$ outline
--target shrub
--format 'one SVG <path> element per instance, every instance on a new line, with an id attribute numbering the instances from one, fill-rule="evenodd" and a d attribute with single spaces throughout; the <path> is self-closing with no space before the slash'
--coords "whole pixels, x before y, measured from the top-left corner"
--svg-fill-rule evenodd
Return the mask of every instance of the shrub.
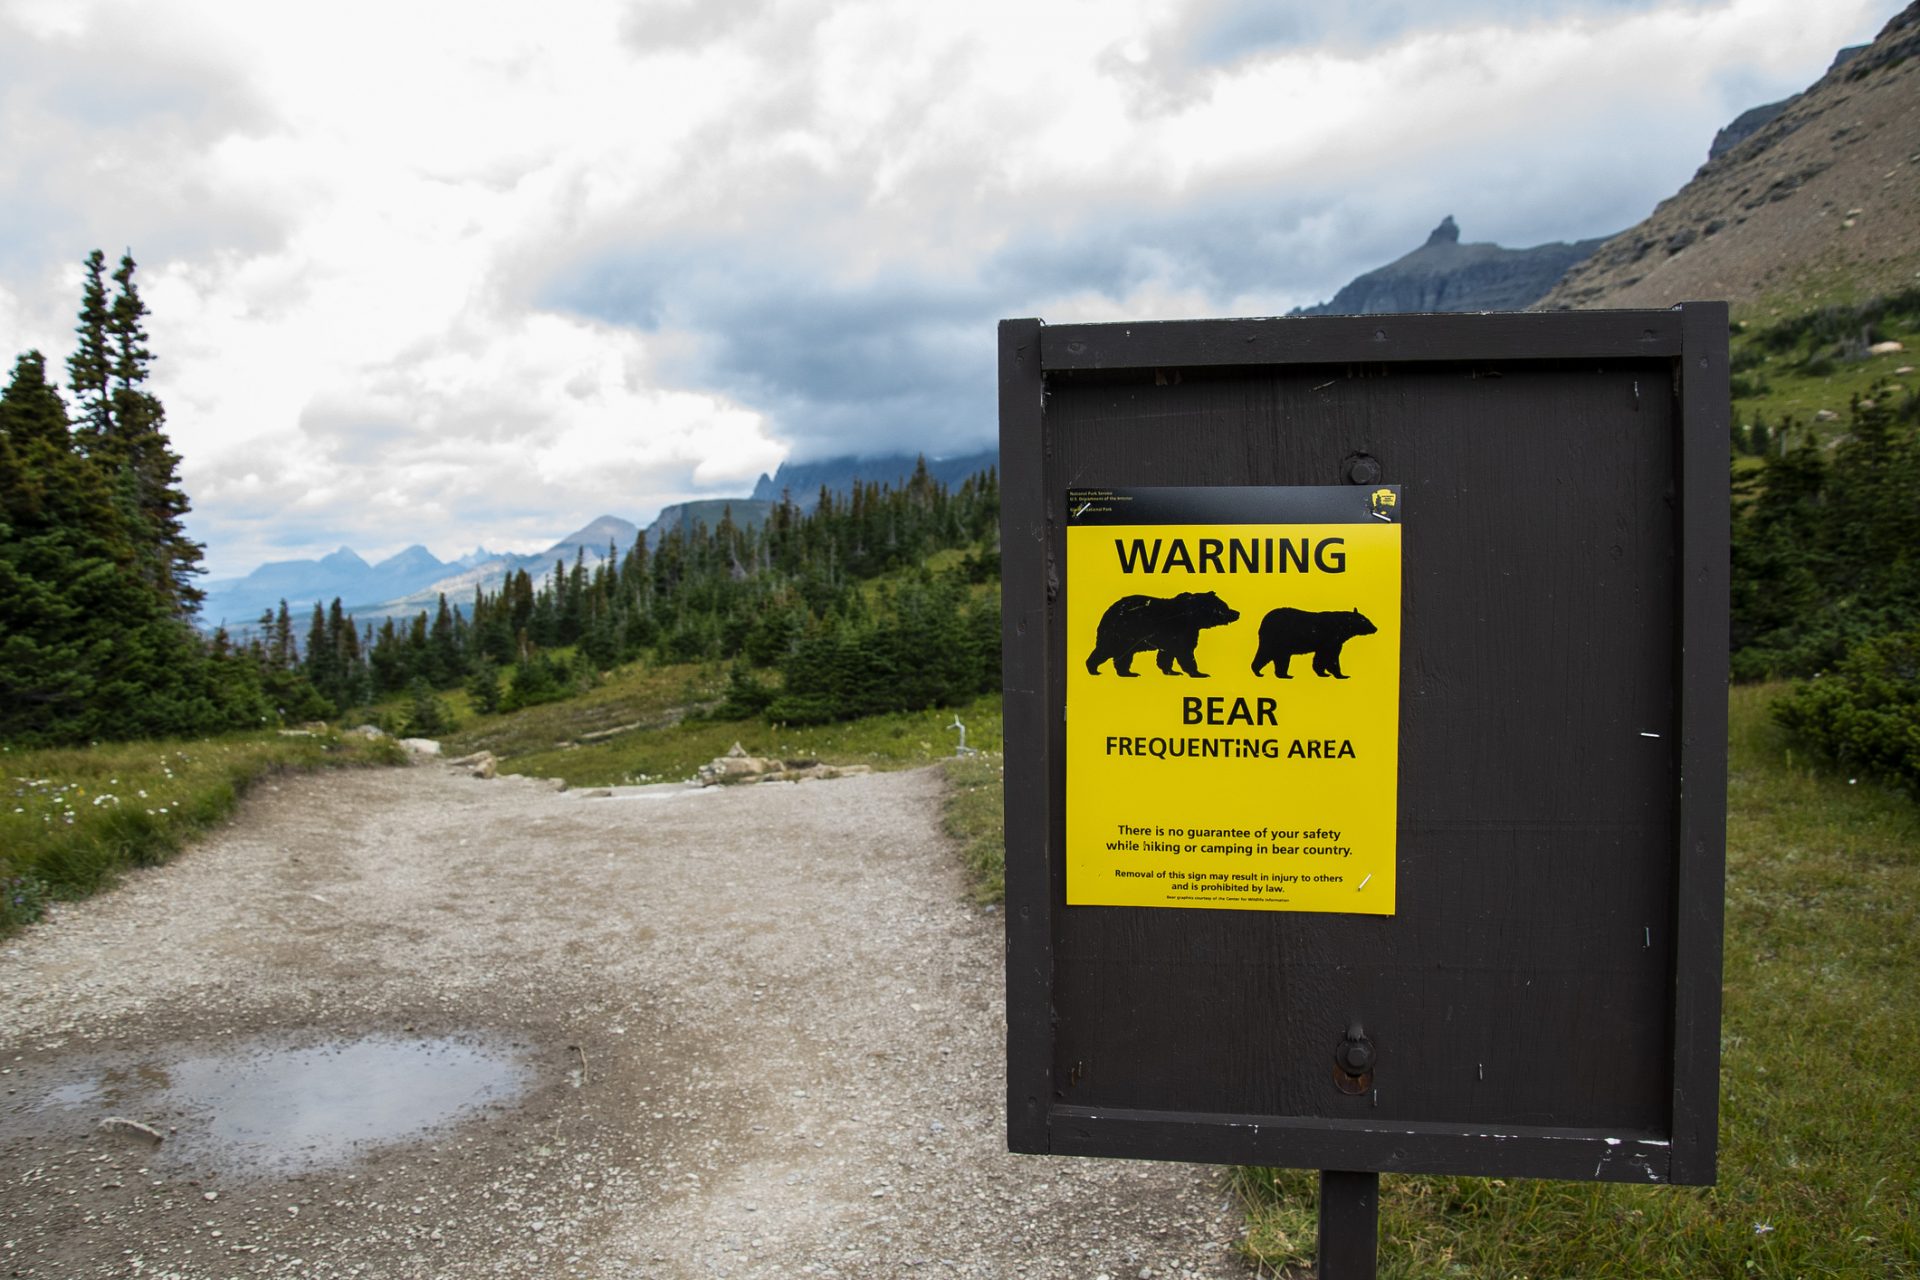
<path id="1" fill-rule="evenodd" d="M 455 726 L 455 720 L 447 705 L 436 695 L 424 677 L 416 677 L 409 685 L 410 703 L 404 728 L 405 736 L 431 738 L 451 731 Z"/>
<path id="2" fill-rule="evenodd" d="M 500 709 L 510 712 L 531 706 L 565 699 L 575 693 L 573 675 L 568 665 L 544 652 L 534 654 L 517 664 L 507 692 Z"/>
<path id="3" fill-rule="evenodd" d="M 501 709 L 502 695 L 499 669 L 491 657 L 483 654 L 477 661 L 465 683 L 465 690 L 474 709 L 481 714 L 494 714 Z"/>
<path id="4" fill-rule="evenodd" d="M 778 692 L 758 678 L 747 663 L 740 662 L 733 665 L 723 701 L 709 713 L 713 720 L 741 720 L 756 717 L 765 712 Z"/>
<path id="5" fill-rule="evenodd" d="M 1814 749 L 1843 766 L 1885 778 L 1920 797 L 1920 628 L 1888 634 L 1853 646 L 1833 672 L 1802 685 L 1776 705 L 1775 716 L 1790 731 Z"/>

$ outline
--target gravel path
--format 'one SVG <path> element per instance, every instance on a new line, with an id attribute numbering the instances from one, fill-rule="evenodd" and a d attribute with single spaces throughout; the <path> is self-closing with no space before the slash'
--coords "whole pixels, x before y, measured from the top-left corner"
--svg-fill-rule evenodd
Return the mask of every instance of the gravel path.
<path id="1" fill-rule="evenodd" d="M 1246 1277 L 1231 1247 L 1239 1219 L 1214 1170 L 1165 1164 L 1016 1157 L 1004 1153 L 1001 917 L 968 904 L 954 854 L 937 826 L 940 779 L 934 770 L 699 792 L 659 787 L 564 795 L 522 778 L 480 781 L 437 764 L 296 779 L 259 789 L 218 837 L 0 947 L 0 1272 L 18 1276 L 1141 1277 Z M 382 1052 L 427 1065 L 377 1138 L 337 1145 L 382 1084 L 355 1074 Z M 301 1068 L 260 1096 L 194 1094 L 264 1063 Z M 108 1115 L 151 1127 L 166 1140 L 98 1127 Z M 430 1095 L 470 1085 L 443 1114 Z"/>

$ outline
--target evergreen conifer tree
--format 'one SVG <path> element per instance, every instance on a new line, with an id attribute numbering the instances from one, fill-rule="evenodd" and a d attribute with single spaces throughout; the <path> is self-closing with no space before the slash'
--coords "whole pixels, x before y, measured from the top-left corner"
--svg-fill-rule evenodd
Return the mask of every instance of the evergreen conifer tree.
<path id="1" fill-rule="evenodd" d="M 33 351 L 21 356 L 0 399 L 0 437 L 6 441 L 6 489 L 0 496 L 0 709 L 0 738 L 57 742 L 198 731 L 219 719 L 223 698 L 202 645 L 135 570 L 138 554 L 100 470 L 76 450 L 64 403 L 45 376 L 44 357 Z"/>
<path id="2" fill-rule="evenodd" d="M 125 253 L 112 277 L 119 287 L 107 313 L 109 422 L 103 460 L 121 471 L 120 485 L 139 522 L 141 568 L 178 616 L 191 618 L 205 595 L 193 581 L 200 573 L 204 548 L 186 535 L 183 520 L 191 506 L 178 479 L 179 455 L 173 452 L 164 431 L 164 408 L 145 387 L 152 358 L 142 320 L 149 313 L 134 284 L 135 261 Z M 89 323 L 83 307 L 83 329 Z"/>
<path id="3" fill-rule="evenodd" d="M 105 257 L 97 248 L 86 259 L 82 304 L 76 329 L 77 345 L 68 362 L 69 386 L 78 403 L 80 417 L 77 432 L 82 449 L 92 453 L 103 448 L 110 433 L 111 417 L 109 389 L 112 360 L 108 340 L 109 306 L 105 281 Z"/>

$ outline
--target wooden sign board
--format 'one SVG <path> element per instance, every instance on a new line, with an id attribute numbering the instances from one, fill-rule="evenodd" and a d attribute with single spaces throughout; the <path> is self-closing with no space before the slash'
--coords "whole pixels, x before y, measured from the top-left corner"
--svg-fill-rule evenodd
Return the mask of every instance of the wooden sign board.
<path id="1" fill-rule="evenodd" d="M 1722 303 L 1655 312 L 1310 318 L 1053 326 L 1017 319 L 1000 325 L 1007 827 L 1009 1145 L 1016 1151 L 1386 1171 L 1687 1183 L 1712 1182 L 1716 1148 L 1727 674 L 1727 313 Z"/>

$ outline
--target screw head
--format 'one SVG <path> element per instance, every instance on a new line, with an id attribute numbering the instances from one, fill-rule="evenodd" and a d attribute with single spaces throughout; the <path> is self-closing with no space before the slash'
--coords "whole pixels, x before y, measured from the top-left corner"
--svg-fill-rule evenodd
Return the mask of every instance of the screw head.
<path id="1" fill-rule="evenodd" d="M 1346 476 L 1350 483 L 1361 485 L 1376 483 L 1383 473 L 1379 462 L 1371 456 L 1362 454 L 1351 457 L 1346 463 Z"/>

